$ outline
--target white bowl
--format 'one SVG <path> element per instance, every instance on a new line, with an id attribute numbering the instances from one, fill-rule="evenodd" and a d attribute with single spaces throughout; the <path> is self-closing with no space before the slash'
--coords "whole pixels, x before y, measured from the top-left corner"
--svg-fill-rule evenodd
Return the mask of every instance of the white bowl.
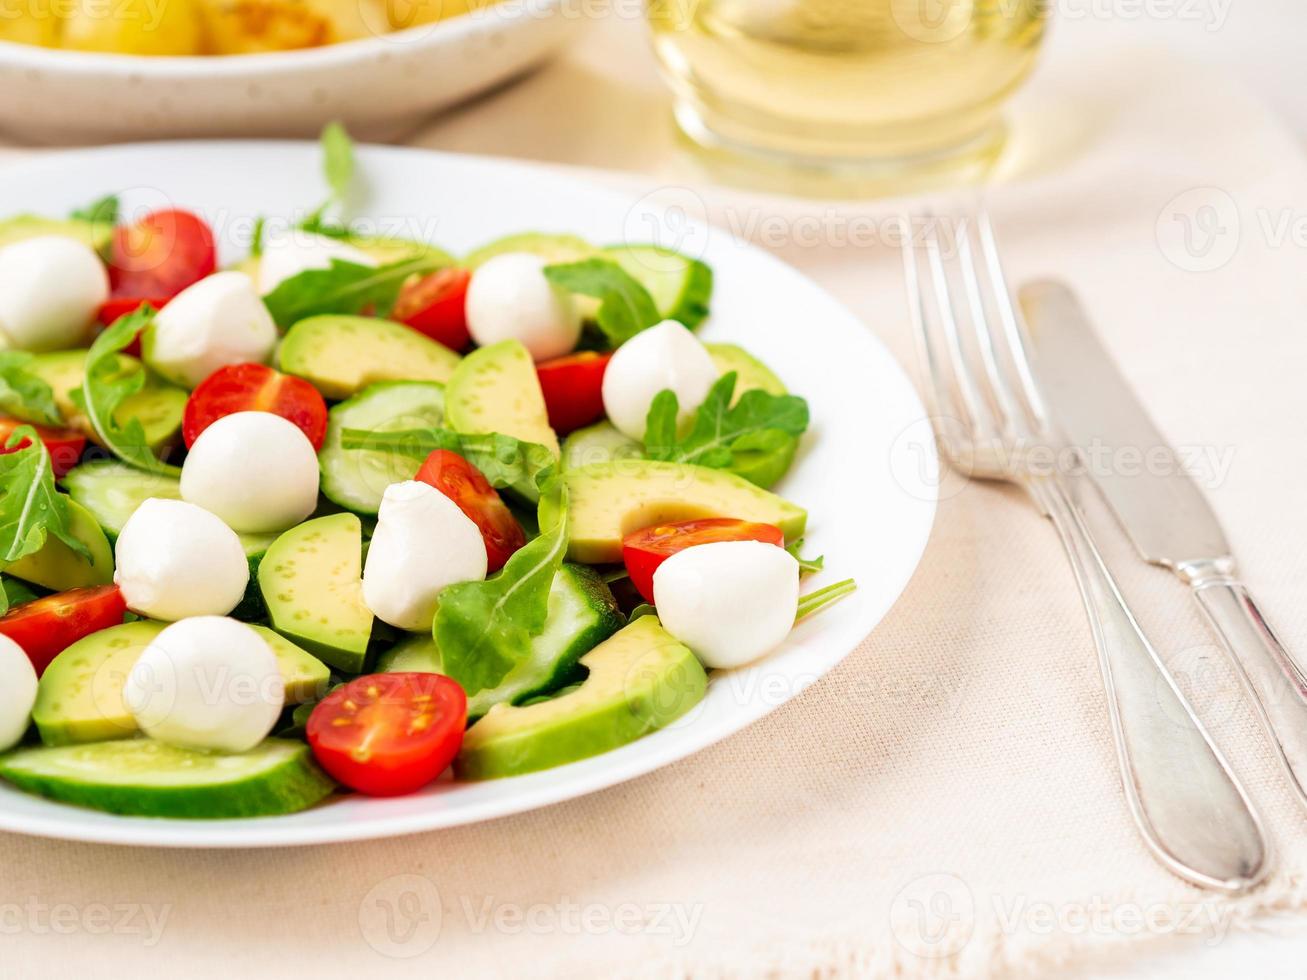
<path id="1" fill-rule="evenodd" d="M 56 50 L 0 41 L 0 133 L 31 143 L 102 142 L 187 136 L 313 136 L 330 120 L 341 120 L 359 139 L 390 140 L 416 126 L 424 117 L 519 74 L 543 61 L 586 21 L 562 0 L 508 0 L 500 4 L 445 21 L 321 48 L 260 54 L 202 57 L 151 57 Z"/>

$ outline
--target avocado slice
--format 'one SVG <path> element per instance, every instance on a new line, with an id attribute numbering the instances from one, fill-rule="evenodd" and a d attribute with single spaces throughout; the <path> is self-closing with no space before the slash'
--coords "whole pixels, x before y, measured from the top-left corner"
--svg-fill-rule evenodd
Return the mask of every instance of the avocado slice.
<path id="1" fill-rule="evenodd" d="M 31 215 L 18 215 L 0 221 L 0 247 L 38 236 L 55 235 L 73 238 L 83 242 L 102 255 L 106 252 L 113 234 L 113 226 L 107 223 L 93 222 L 77 219 L 54 219 Z"/>
<path id="2" fill-rule="evenodd" d="M 551 699 L 518 708 L 501 702 L 468 729 L 454 769 L 461 778 L 482 779 L 516 775 L 545 769 L 603 753 L 633 741 L 678 719 L 703 698 L 707 685 L 707 674 L 694 654 L 665 631 L 654 615 L 639 618 L 580 658 L 589 675 L 575 690 Z"/>
<path id="3" fill-rule="evenodd" d="M 546 407 L 533 360 L 523 344 L 516 340 L 506 340 L 476 350 L 466 356 L 448 380 L 445 393 L 447 422 L 455 431 L 472 434 L 497 433 L 545 446 L 557 457 L 560 451 L 557 436 L 549 425 Z"/>
<path id="4" fill-rule="evenodd" d="M 112 550 L 106 537 L 93 515 L 74 500 L 68 499 L 69 533 L 88 547 L 93 561 L 89 563 L 55 536 L 49 535 L 40 550 L 8 565 L 4 570 L 8 575 L 57 591 L 89 586 L 109 584 L 113 577 L 114 563 Z"/>
<path id="5" fill-rule="evenodd" d="M 343 240 L 371 257 L 380 265 L 386 265 L 412 258 L 424 257 L 446 266 L 458 265 L 456 257 L 445 250 L 430 244 L 408 239 L 384 236 L 358 235 L 347 235 Z"/>
<path id="6" fill-rule="evenodd" d="M 186 390 L 164 383 L 147 371 L 145 386 L 138 392 L 125 399 L 114 414 L 115 420 L 122 424 L 135 417 L 142 424 L 148 445 L 156 452 L 171 448 L 178 441 L 188 394 Z M 71 393 L 81 387 L 84 378 L 87 349 L 76 349 L 35 355 L 27 365 L 27 369 L 50 385 L 58 409 L 66 424 L 83 432 L 93 439 L 97 438 L 88 420 L 72 400 Z M 138 359 L 119 353 L 118 358 L 122 375 L 141 367 Z"/>
<path id="7" fill-rule="evenodd" d="M 732 403 L 738 401 L 743 392 L 756 389 L 778 396 L 787 394 L 787 389 L 774 372 L 755 357 L 737 345 L 724 343 L 706 343 L 705 346 L 721 376 L 733 371 L 738 375 Z"/>
<path id="8" fill-rule="evenodd" d="M 154 640 L 167 624 L 145 620 L 115 626 L 90 634 L 63 650 L 48 666 L 39 683 L 33 718 L 45 745 L 60 745 L 101 741 L 135 735 L 138 726 L 122 700 L 122 690 L 126 677 L 147 645 Z M 268 643 L 276 658 L 283 678 L 287 703 L 296 704 L 323 696 L 330 677 L 326 665 L 265 626 L 252 626 Z"/>
<path id="9" fill-rule="evenodd" d="M 626 534 L 656 524 L 712 517 L 728 517 L 777 525 L 790 542 L 802 536 L 806 525 L 807 511 L 732 473 L 690 464 L 637 459 L 596 463 L 563 471 L 570 499 L 568 559 L 590 565 L 621 562 L 621 541 Z M 557 519 L 551 497 L 543 498 L 540 517 L 542 525 Z"/>
<path id="10" fill-rule="evenodd" d="M 468 254 L 462 264 L 473 269 L 498 255 L 514 253 L 526 253 L 536 255 L 552 264 L 560 264 L 578 262 L 596 256 L 600 250 L 576 235 L 527 232 L 507 236 L 488 243 Z"/>
<path id="11" fill-rule="evenodd" d="M 273 629 L 337 669 L 349 673 L 360 673 L 363 669 L 374 618 L 362 598 L 362 525 L 356 514 L 340 513 L 310 520 L 281 534 L 270 546 L 259 565 L 257 577 Z"/>
<path id="12" fill-rule="evenodd" d="M 320 315 L 297 322 L 282 340 L 279 355 L 280 370 L 308 379 L 326 398 L 337 400 L 348 398 L 367 386 L 382 381 L 448 381 L 461 360 L 459 355 L 404 325 L 383 319 L 341 315 Z"/>

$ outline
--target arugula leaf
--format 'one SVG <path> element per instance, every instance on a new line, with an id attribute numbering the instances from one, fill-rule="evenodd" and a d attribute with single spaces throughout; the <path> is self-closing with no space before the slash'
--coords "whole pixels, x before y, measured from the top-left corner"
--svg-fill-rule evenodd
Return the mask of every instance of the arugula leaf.
<path id="1" fill-rule="evenodd" d="M 411 276 L 424 274 L 443 266 L 440 259 L 424 254 L 375 268 L 334 258 L 329 268 L 306 270 L 281 282 L 264 300 L 276 323 L 284 329 L 307 317 L 322 314 L 361 314 L 365 309 L 383 317 L 390 311 L 404 282 Z"/>
<path id="2" fill-rule="evenodd" d="M 552 480 L 545 493 L 558 496 L 558 521 L 515 553 L 500 572 L 484 581 L 453 584 L 441 592 L 432 634 L 441 653 L 443 671 L 459 683 L 470 696 L 483 689 L 496 686 L 531 650 L 531 639 L 544 631 L 550 588 L 566 553 L 568 541 L 567 490 L 563 480 Z"/>
<path id="3" fill-rule="evenodd" d="M 83 207 L 73 210 L 70 214 L 70 219 L 113 225 L 118 224 L 120 208 L 120 201 L 117 195 L 107 195 Z"/>
<path id="4" fill-rule="evenodd" d="M 256 258 L 261 256 L 263 252 L 267 220 L 265 216 L 259 215 L 255 219 L 251 237 L 250 256 Z"/>
<path id="5" fill-rule="evenodd" d="M 546 266 L 544 272 L 549 281 L 563 289 L 602 300 L 596 315 L 596 323 L 612 347 L 616 347 L 645 329 L 659 323 L 661 318 L 653 300 L 646 288 L 614 261 L 597 257 L 578 262 Z"/>
<path id="6" fill-rule="evenodd" d="M 341 434 L 342 449 L 397 453 L 423 460 L 435 450 L 444 449 L 457 453 L 478 469 L 494 487 L 509 490 L 533 504 L 540 500 L 540 488 L 553 473 L 556 461 L 551 451 L 543 446 L 500 434 L 463 434 L 444 429 L 434 428 L 391 432 L 374 432 L 370 430 L 346 429 Z"/>
<path id="7" fill-rule="evenodd" d="M 799 538 L 785 548 L 798 562 L 801 575 L 815 573 L 821 571 L 824 566 L 824 556 L 819 556 L 814 559 L 805 559 L 801 557 L 800 552 L 805 539 Z"/>
<path id="8" fill-rule="evenodd" d="M 848 579 L 830 585 L 801 597 L 799 601 L 795 622 L 800 621 L 825 609 L 856 591 L 857 586 L 853 579 Z"/>
<path id="9" fill-rule="evenodd" d="M 26 370 L 34 355 L 27 352 L 11 350 L 0 352 L 0 412 L 19 419 L 40 424 L 57 426 L 63 424 L 63 420 L 55 402 L 51 387 L 42 379 Z"/>
<path id="10" fill-rule="evenodd" d="M 652 401 L 647 420 L 645 447 L 648 458 L 738 471 L 748 478 L 761 469 L 759 457 L 793 455 L 793 440 L 807 430 L 809 419 L 807 403 L 803 398 L 791 395 L 774 395 L 758 389 L 746 390 L 735 405 L 731 404 L 737 375 L 730 371 L 715 382 L 696 414 L 689 432 L 683 439 L 679 434 L 679 405 L 675 393 L 670 390 L 659 392 Z M 742 465 L 747 454 L 749 466 Z"/>
<path id="11" fill-rule="evenodd" d="M 115 413 L 124 400 L 139 392 L 147 382 L 144 366 L 131 364 L 118 356 L 154 317 L 156 311 L 147 303 L 120 318 L 98 336 L 87 353 L 82 387 L 71 392 L 73 400 L 85 414 L 100 442 L 125 463 L 148 472 L 179 476 L 180 468 L 165 463 L 158 459 L 148 444 L 141 422 L 133 416 L 123 424 L 116 419 Z"/>
<path id="12" fill-rule="evenodd" d="M 5 444 L 6 452 L 0 456 L 0 561 L 7 565 L 40 550 L 52 534 L 89 563 L 92 559 L 87 546 L 71 534 L 69 527 L 68 498 L 56 490 L 50 455 L 32 427 L 24 425 L 15 429 Z M 7 610 L 8 592 L 0 589 L 0 601 Z"/>
<path id="13" fill-rule="evenodd" d="M 330 234 L 335 227 L 324 222 L 325 213 L 334 205 L 342 206 L 347 202 L 355 171 L 355 164 L 353 143 L 343 125 L 338 122 L 330 122 L 323 128 L 320 138 L 320 144 L 323 154 L 323 173 L 330 192 L 326 200 L 300 224 L 300 228 L 322 234 Z"/>

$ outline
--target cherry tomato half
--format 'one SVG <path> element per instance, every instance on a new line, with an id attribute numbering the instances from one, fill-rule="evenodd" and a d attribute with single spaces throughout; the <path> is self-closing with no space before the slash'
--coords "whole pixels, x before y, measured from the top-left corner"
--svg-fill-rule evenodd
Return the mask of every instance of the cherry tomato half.
<path id="1" fill-rule="evenodd" d="M 561 435 L 598 421 L 604 416 L 602 389 L 603 376 L 613 353 L 582 352 L 546 361 L 535 366 L 546 405 L 550 426 Z"/>
<path id="2" fill-rule="evenodd" d="M 183 420 L 183 439 L 188 450 L 206 428 L 221 417 L 243 411 L 263 411 L 279 415 L 301 428 L 316 450 L 322 448 L 327 424 L 327 408 L 322 395 L 306 380 L 279 372 L 264 365 L 253 362 L 223 366 L 211 374 L 194 389 L 186 403 Z"/>
<path id="3" fill-rule="evenodd" d="M 31 601 L 14 607 L 0 619 L 0 633 L 15 641 L 27 654 L 39 677 L 56 655 L 78 640 L 92 633 L 121 623 L 127 608 L 118 586 L 104 585 L 70 590 Z"/>
<path id="4" fill-rule="evenodd" d="M 514 552 L 524 545 L 526 539 L 524 530 L 482 473 L 464 458 L 448 450 L 433 451 L 417 472 L 415 479 L 430 485 L 451 499 L 480 529 L 486 546 L 488 561 L 488 574 L 500 570 Z"/>
<path id="5" fill-rule="evenodd" d="M 470 343 L 465 311 L 465 301 L 471 274 L 469 270 L 458 268 L 445 268 L 406 283 L 401 290 L 392 311 L 392 317 L 456 352 L 462 352 Z"/>
<path id="6" fill-rule="evenodd" d="M 53 473 L 57 479 L 62 477 L 78 463 L 85 447 L 86 438 L 75 430 L 38 425 L 31 425 L 50 454 Z M 20 426 L 32 424 L 9 418 L 0 417 L 0 455 L 18 451 L 28 445 L 27 440 L 12 448 L 4 448 L 15 430 Z"/>
<path id="7" fill-rule="evenodd" d="M 142 305 L 148 303 L 157 311 L 168 302 L 168 298 L 148 297 L 119 297 L 107 299 L 100 308 L 97 315 L 98 322 L 107 327 L 123 316 L 134 312 Z"/>
<path id="8" fill-rule="evenodd" d="M 152 302 L 172 297 L 188 286 L 213 273 L 216 267 L 216 251 L 212 232 L 204 220 L 186 210 L 166 209 L 149 213 L 133 224 L 115 228 L 109 262 L 109 276 L 112 298 L 150 298 Z"/>
<path id="9" fill-rule="evenodd" d="M 372 796 L 391 796 L 414 792 L 434 780 L 449 766 L 461 746 L 466 725 L 467 701 L 463 689 L 453 679 L 434 673 L 398 672 L 362 676 L 332 691 L 313 709 L 306 726 L 306 737 L 319 764 L 338 781 L 355 790 Z"/>
<path id="10" fill-rule="evenodd" d="M 726 541 L 757 541 L 784 547 L 784 535 L 777 526 L 728 518 L 710 518 L 650 526 L 625 536 L 622 543 L 623 560 L 632 583 L 646 602 L 654 603 L 653 575 L 663 561 L 680 551 L 693 546 Z"/>

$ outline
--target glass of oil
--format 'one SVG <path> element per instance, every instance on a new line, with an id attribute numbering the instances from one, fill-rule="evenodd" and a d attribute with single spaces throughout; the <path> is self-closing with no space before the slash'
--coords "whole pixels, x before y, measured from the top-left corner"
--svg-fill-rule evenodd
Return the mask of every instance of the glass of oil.
<path id="1" fill-rule="evenodd" d="M 1000 106 L 1031 70 L 1046 26 L 1049 0 L 647 0 L 656 54 L 676 96 L 676 117 L 684 133 L 705 148 L 818 170 L 864 171 L 892 179 L 971 166 L 996 157 L 1003 140 Z"/>

